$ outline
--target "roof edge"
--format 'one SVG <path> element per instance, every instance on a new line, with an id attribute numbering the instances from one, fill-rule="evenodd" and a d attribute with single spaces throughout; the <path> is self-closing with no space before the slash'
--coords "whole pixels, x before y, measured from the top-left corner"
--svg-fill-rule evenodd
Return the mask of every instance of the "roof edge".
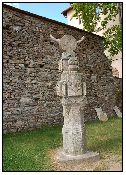
<path id="1" fill-rule="evenodd" d="M 94 36 L 96 36 L 102 39 L 104 39 L 104 37 L 94 34 L 90 32 L 88 32 L 84 30 L 77 28 L 73 26 L 68 25 L 64 23 L 51 19 L 38 15 L 30 12 L 19 9 L 6 4 L 2 3 L 2 13 L 3 11 L 3 7 L 10 9 L 14 11 L 16 11 L 20 13 L 22 13 L 26 15 L 40 19 L 40 20 L 43 19 L 47 21 L 52 22 L 57 24 L 62 25 L 64 26 L 78 31 L 83 32 L 90 34 Z"/>
<path id="2" fill-rule="evenodd" d="M 62 14 L 66 17 L 67 16 L 67 12 L 70 10 L 72 10 L 72 7 L 70 7 L 68 8 L 61 13 Z"/>

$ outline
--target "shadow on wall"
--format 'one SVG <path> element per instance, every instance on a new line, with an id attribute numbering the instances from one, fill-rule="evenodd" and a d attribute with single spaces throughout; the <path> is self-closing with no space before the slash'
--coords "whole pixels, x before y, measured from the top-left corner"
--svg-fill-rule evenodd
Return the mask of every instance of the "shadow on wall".
<path id="1" fill-rule="evenodd" d="M 115 94 L 116 102 L 116 106 L 118 106 L 122 113 L 122 93 L 123 95 L 122 86 L 122 78 L 120 78 L 114 77 L 115 89 Z"/>

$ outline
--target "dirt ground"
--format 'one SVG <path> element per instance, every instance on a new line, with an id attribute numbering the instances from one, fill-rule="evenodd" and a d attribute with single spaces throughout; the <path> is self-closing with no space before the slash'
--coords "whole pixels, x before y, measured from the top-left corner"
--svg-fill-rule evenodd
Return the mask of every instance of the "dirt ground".
<path id="1" fill-rule="evenodd" d="M 51 160 L 54 171 L 122 171 L 122 164 L 121 157 L 120 157 L 117 155 L 113 155 L 109 154 L 109 155 L 100 156 L 100 161 L 94 162 L 75 162 L 77 163 L 69 162 L 70 163 L 58 162 L 58 160 L 56 158 L 57 149 L 49 152 L 49 156 Z"/>

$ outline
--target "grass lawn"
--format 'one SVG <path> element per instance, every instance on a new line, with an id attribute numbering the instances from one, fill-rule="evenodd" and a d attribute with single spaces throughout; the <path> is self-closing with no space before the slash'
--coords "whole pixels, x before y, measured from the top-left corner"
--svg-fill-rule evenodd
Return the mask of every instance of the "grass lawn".
<path id="1" fill-rule="evenodd" d="M 3 137 L 3 171 L 52 171 L 54 170 L 50 160 L 48 156 L 48 151 L 62 146 L 62 136 L 61 131 L 62 127 L 60 126 L 55 126 L 51 127 L 47 127 L 33 131 L 15 133 L 11 134 L 4 134 Z M 89 122 L 86 123 L 87 137 L 87 146 L 89 150 L 100 152 L 101 157 L 103 157 L 108 154 L 115 155 L 115 154 L 121 157 L 122 151 L 122 119 L 118 118 L 113 118 L 108 120 L 108 121 L 104 123 L 99 121 Z"/>

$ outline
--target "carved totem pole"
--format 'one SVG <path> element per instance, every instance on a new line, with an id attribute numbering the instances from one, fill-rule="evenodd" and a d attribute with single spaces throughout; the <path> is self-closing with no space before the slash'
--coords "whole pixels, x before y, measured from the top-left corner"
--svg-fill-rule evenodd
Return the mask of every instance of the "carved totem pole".
<path id="1" fill-rule="evenodd" d="M 67 160 L 82 159 L 86 157 L 90 157 L 90 154 L 97 157 L 98 153 L 94 155 L 91 154 L 93 152 L 87 153 L 86 146 L 86 138 L 85 127 L 84 122 L 83 109 L 87 102 L 86 95 L 86 83 L 82 81 L 82 74 L 78 72 L 79 67 L 78 60 L 76 56 L 74 51 L 76 48 L 77 44 L 83 41 L 84 37 L 81 38 L 81 40 L 77 41 L 76 40 L 73 36 L 69 35 L 64 35 L 61 39 L 57 39 L 50 35 L 51 39 L 54 41 L 58 42 L 60 46 L 65 52 L 62 53 L 62 57 L 60 61 L 59 62 L 59 69 L 62 73 L 61 76 L 61 80 L 58 82 L 56 87 L 57 91 L 57 95 L 62 97 L 62 100 L 61 100 L 63 108 L 64 124 L 62 129 L 63 139 L 63 151 L 59 153 L 58 158 L 59 160 L 63 161 Z"/>

